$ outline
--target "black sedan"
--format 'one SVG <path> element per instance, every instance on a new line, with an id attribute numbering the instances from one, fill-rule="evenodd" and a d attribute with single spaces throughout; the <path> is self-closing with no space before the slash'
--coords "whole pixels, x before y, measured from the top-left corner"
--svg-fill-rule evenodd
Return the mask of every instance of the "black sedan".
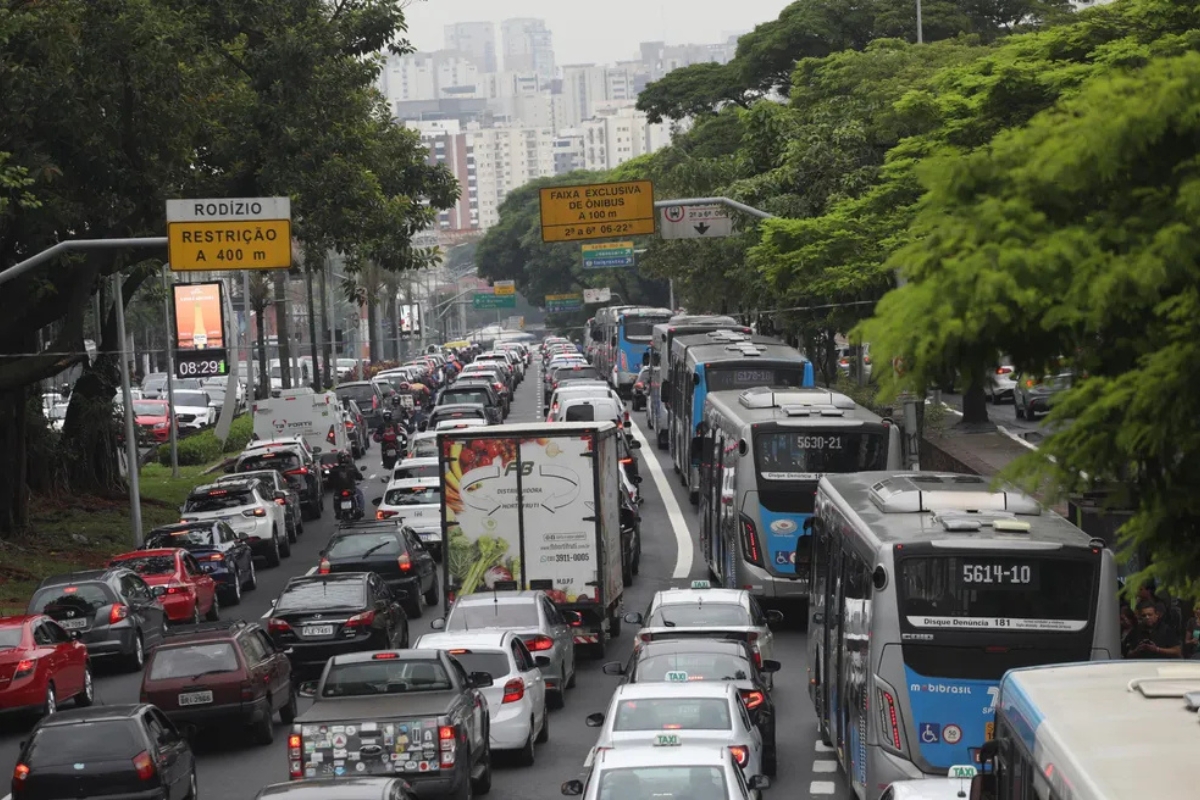
<path id="1" fill-rule="evenodd" d="M 395 595 L 406 598 L 403 602 L 408 618 L 419 618 L 422 613 L 422 597 L 430 607 L 441 603 L 437 564 L 431 554 L 410 528 L 398 526 L 392 521 L 341 524 L 321 553 L 318 575 L 366 572 L 377 574 Z"/>
<path id="2" fill-rule="evenodd" d="M 764 675 L 779 671 L 779 661 L 764 660 L 761 668 L 757 667 L 753 653 L 746 642 L 703 639 L 646 641 L 635 648 L 627 664 L 611 661 L 602 668 L 606 674 L 623 676 L 622 683 L 655 682 L 734 681 L 754 722 L 763 735 L 763 773 L 771 777 L 776 773 L 777 760 L 775 708 Z"/>
<path id="3" fill-rule="evenodd" d="M 142 549 L 171 548 L 183 548 L 192 554 L 205 572 L 213 578 L 217 585 L 222 605 L 238 605 L 241 601 L 243 589 L 254 589 L 257 585 L 252 549 L 245 535 L 236 533 L 225 521 L 208 519 L 160 527 L 149 532 Z"/>

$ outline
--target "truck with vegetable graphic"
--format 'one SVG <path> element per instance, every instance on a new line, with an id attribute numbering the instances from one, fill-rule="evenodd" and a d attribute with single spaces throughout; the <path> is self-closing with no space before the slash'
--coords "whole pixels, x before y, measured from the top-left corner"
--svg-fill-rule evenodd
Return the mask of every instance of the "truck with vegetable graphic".
<path id="1" fill-rule="evenodd" d="M 509 588 L 545 590 L 559 607 L 577 611 L 584 620 L 576 633 L 576 643 L 601 656 L 607 639 L 619 635 L 620 603 L 623 591 L 619 513 L 618 428 L 610 423 L 509 424 L 443 432 L 437 438 L 443 484 L 442 517 L 446 547 L 443 562 L 448 606 L 454 595 Z"/>

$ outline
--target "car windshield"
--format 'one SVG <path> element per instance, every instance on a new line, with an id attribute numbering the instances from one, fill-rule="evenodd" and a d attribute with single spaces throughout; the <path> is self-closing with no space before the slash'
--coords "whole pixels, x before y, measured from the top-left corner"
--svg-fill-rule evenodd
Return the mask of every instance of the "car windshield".
<path id="1" fill-rule="evenodd" d="M 21 645 L 23 635 L 23 628 L 20 626 L 9 626 L 0 628 L 0 650 L 13 649 Z"/>
<path id="2" fill-rule="evenodd" d="M 339 559 L 356 558 L 371 555 L 382 557 L 389 556 L 394 558 L 405 552 L 401 544 L 401 537 L 397 534 L 358 534 L 342 536 L 334 538 L 326 549 L 326 557 Z"/>
<path id="3" fill-rule="evenodd" d="M 246 489 L 215 489 L 201 494 L 189 496 L 184 508 L 184 513 L 211 513 L 253 504 L 255 500 L 252 490 Z"/>
<path id="4" fill-rule="evenodd" d="M 206 407 L 209 402 L 207 395 L 202 392 L 186 392 L 176 391 L 174 394 L 174 402 L 177 407 Z"/>
<path id="5" fill-rule="evenodd" d="M 297 454 L 289 452 L 270 452 L 246 456 L 238 463 L 238 472 L 249 472 L 267 469 L 285 471 L 299 468 L 301 464 L 300 458 Z"/>
<path id="6" fill-rule="evenodd" d="M 732 726 L 729 703 L 725 698 L 701 698 L 672 697 L 668 698 L 643 698 L 620 701 L 613 726 L 613 731 L 680 730 L 731 730 Z"/>
<path id="7" fill-rule="evenodd" d="M 143 575 L 158 575 L 174 573 L 176 568 L 176 560 L 174 555 L 156 555 L 154 556 L 140 556 L 121 559 L 116 559 L 110 563 L 116 566 L 132 570 Z"/>
<path id="8" fill-rule="evenodd" d="M 467 673 L 478 672 L 487 673 L 495 679 L 505 676 L 510 672 L 508 657 L 503 651 L 483 651 L 459 650 L 451 649 L 450 653 L 460 664 Z"/>
<path id="9" fill-rule="evenodd" d="M 140 416 L 160 416 L 165 417 L 167 413 L 167 404 L 158 402 L 142 401 L 144 402 L 134 402 L 133 407 L 135 415 Z"/>
<path id="10" fill-rule="evenodd" d="M 322 689 L 322 697 L 338 697 L 380 695 L 405 692 L 442 691 L 452 689 L 449 676 L 440 662 L 428 659 L 408 660 L 401 658 L 387 658 L 367 661 L 329 665 Z"/>
<path id="11" fill-rule="evenodd" d="M 218 540 L 213 527 L 207 527 L 174 531 L 151 532 L 146 541 L 147 547 L 167 547 L 208 546 L 217 544 Z"/>
<path id="12" fill-rule="evenodd" d="M 653 612 L 647 624 L 654 627 L 716 627 L 729 626 L 742 627 L 751 626 L 752 622 L 748 611 L 741 604 L 710 602 L 691 604 L 673 604 L 660 607 Z"/>
<path id="13" fill-rule="evenodd" d="M 606 770 L 601 774 L 598 796 L 599 800 L 697 800 L 701 798 L 725 798 L 729 796 L 727 786 L 723 772 L 719 768 L 698 766 L 684 767 L 658 767 L 624 768 Z"/>
<path id="14" fill-rule="evenodd" d="M 696 652 L 655 654 L 641 659 L 637 663 L 636 680 L 643 682 L 672 682 L 718 680 L 750 680 L 754 671 L 746 658 L 724 653 Z"/>
<path id="15" fill-rule="evenodd" d="M 525 628 L 536 628 L 540 625 L 537 610 L 533 602 L 514 603 L 510 602 L 483 602 L 456 606 L 452 609 L 445 630 L 462 631 L 490 628 L 514 629 Z"/>
<path id="16" fill-rule="evenodd" d="M 345 386 L 337 388 L 336 393 L 339 398 L 349 398 L 364 408 L 369 408 L 373 406 L 373 401 L 376 397 L 376 390 L 373 386 L 367 385 L 359 385 L 355 386 Z"/>
<path id="17" fill-rule="evenodd" d="M 435 436 L 422 439 L 416 438 L 412 441 L 411 450 L 411 455 L 416 458 L 437 457 L 437 445 Z"/>
<path id="18" fill-rule="evenodd" d="M 153 653 L 149 676 L 150 680 L 168 680 L 210 674 L 237 672 L 240 667 L 233 645 L 227 642 L 207 642 L 166 648 L 159 648 Z"/>
<path id="19" fill-rule="evenodd" d="M 407 487 L 388 489 L 384 502 L 388 506 L 408 506 L 440 504 L 441 497 L 440 486 L 419 486 L 417 487 Z"/>
<path id="20" fill-rule="evenodd" d="M 285 588 L 274 608 L 275 612 L 322 610 L 335 608 L 342 609 L 361 609 L 366 605 L 365 585 L 360 579 L 331 579 L 329 580 L 309 580 L 294 584 Z"/>
<path id="21" fill-rule="evenodd" d="M 430 478 L 437 478 L 441 476 L 437 463 L 428 465 L 412 466 L 403 466 L 397 467 L 394 473 L 394 479 L 399 480 L 407 479 Z"/>
<path id="22" fill-rule="evenodd" d="M 132 721 L 123 719 L 89 722 L 84 721 L 61 725 L 49 725 L 39 728 L 34 735 L 25 761 L 35 770 L 39 768 L 75 764 L 128 761 L 140 751 L 145 749 L 141 742 L 135 740 L 132 728 Z"/>
<path id="23" fill-rule="evenodd" d="M 87 612 L 92 612 L 113 602 L 113 598 L 108 587 L 99 583 L 83 583 L 74 585 L 46 587 L 38 591 L 31 600 L 28 609 L 29 613 L 43 613 L 58 607 L 63 607 L 81 609 Z"/>

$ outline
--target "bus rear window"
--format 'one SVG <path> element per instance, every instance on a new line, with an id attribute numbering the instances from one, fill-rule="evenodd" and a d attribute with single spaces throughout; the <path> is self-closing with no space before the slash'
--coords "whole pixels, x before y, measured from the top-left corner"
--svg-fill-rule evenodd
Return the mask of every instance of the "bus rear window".
<path id="1" fill-rule="evenodd" d="M 898 585 L 901 618 L 910 628 L 995 631 L 1078 632 L 1087 628 L 1096 601 L 1094 564 L 1089 560 L 1038 557 L 1033 555 L 964 554 L 960 555 L 914 556 L 900 560 Z"/>
<path id="2" fill-rule="evenodd" d="M 764 386 L 783 387 L 799 387 L 803 385 L 804 367 L 802 363 L 794 367 L 768 367 L 741 365 L 722 366 L 718 364 L 705 367 L 705 382 L 708 392 L 751 388 Z"/>
<path id="3" fill-rule="evenodd" d="M 887 468 L 888 437 L 886 432 L 838 431 L 821 429 L 802 431 L 779 431 L 759 434 L 754 438 L 759 478 L 769 481 L 817 480 L 822 473 L 850 473 L 864 471 L 883 470 Z"/>
<path id="4" fill-rule="evenodd" d="M 662 318 L 658 318 L 646 317 L 647 318 L 626 319 L 624 325 L 624 331 L 625 339 L 632 342 L 650 342 L 654 326 L 668 320 Z"/>

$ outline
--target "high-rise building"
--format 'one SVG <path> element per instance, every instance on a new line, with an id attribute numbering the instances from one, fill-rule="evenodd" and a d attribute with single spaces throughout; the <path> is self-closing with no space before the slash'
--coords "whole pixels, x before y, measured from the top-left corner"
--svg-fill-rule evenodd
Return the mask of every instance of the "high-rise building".
<path id="1" fill-rule="evenodd" d="M 429 163 L 445 165 L 455 176 L 460 186 L 459 198 L 452 208 L 439 212 L 437 226 L 440 230 L 458 231 L 478 229 L 478 197 L 473 162 L 467 137 L 457 120 L 439 120 L 435 121 L 411 121 L 404 124 L 420 133 L 421 143 L 430 150 Z"/>
<path id="2" fill-rule="evenodd" d="M 444 50 L 431 52 L 406 54 L 402 56 L 389 55 L 378 79 L 378 86 L 394 112 L 397 107 L 397 103 L 480 96 L 477 88 L 480 84 L 479 70 L 472 61 L 458 51 Z"/>
<path id="3" fill-rule="evenodd" d="M 562 103 L 562 116 L 560 127 L 578 127 L 580 123 L 592 117 L 599 106 L 606 103 L 621 103 L 632 105 L 636 103 L 635 76 L 624 68 L 600 66 L 594 64 L 564 65 L 561 85 Z"/>
<path id="4" fill-rule="evenodd" d="M 548 86 L 556 76 L 556 69 L 553 46 L 552 33 L 546 28 L 544 20 L 528 18 L 513 18 L 502 22 L 501 27 L 504 57 L 504 70 L 515 72 L 531 72 L 536 74 L 542 86 Z"/>
<path id="5" fill-rule="evenodd" d="M 535 179 L 554 175 L 554 132 L 552 128 L 493 127 L 483 128 L 472 125 L 467 128 L 467 139 L 470 152 L 468 159 L 469 168 L 473 165 L 477 186 L 479 227 L 485 229 L 499 222 L 499 206 L 511 191 Z"/>
<path id="6" fill-rule="evenodd" d="M 639 156 L 658 150 L 670 143 L 670 130 L 667 123 L 648 123 L 645 113 L 627 105 L 610 105 L 597 108 L 596 115 L 580 124 L 583 168 L 590 170 L 608 170 Z"/>
<path id="7" fill-rule="evenodd" d="M 497 72 L 498 67 L 495 26 L 493 22 L 460 22 L 444 26 L 444 49 L 461 53 L 471 59 L 480 72 L 487 73 Z"/>

